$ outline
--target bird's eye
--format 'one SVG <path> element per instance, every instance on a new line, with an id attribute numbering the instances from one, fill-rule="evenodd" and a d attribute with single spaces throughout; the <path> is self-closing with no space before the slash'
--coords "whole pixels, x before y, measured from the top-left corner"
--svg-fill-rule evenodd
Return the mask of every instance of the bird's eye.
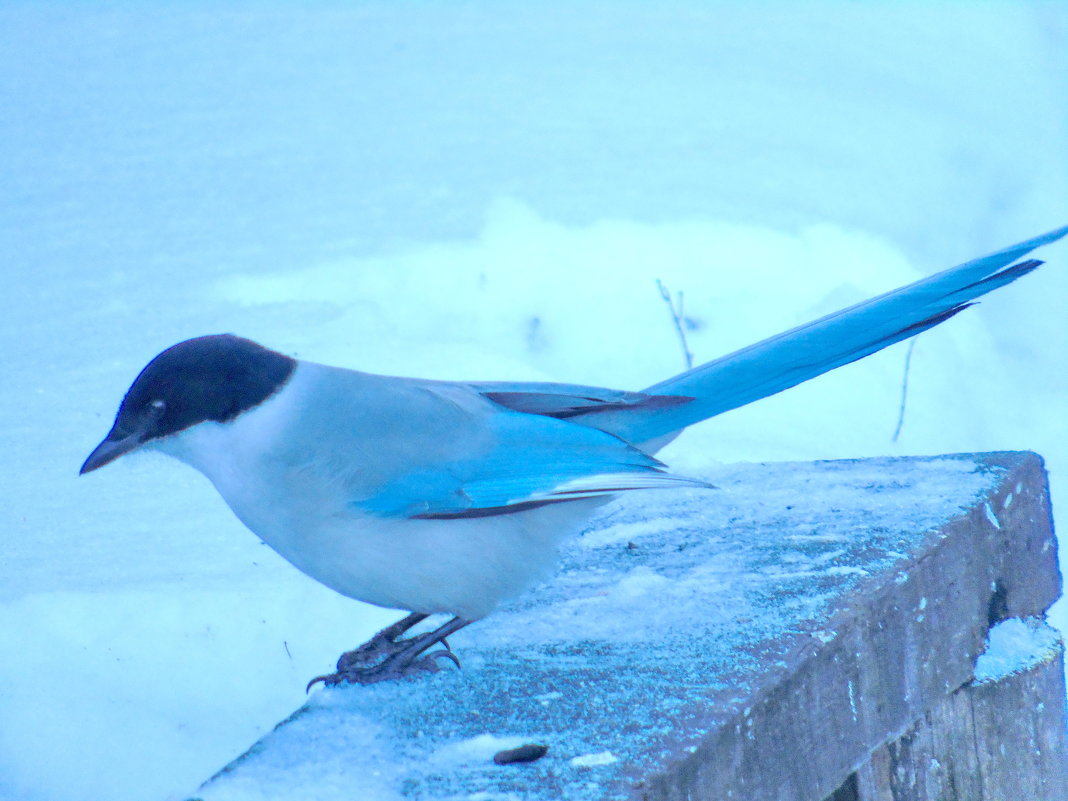
<path id="1" fill-rule="evenodd" d="M 153 416 L 158 417 L 162 415 L 166 408 L 166 403 L 161 400 L 154 400 L 149 404 L 150 410 Z"/>

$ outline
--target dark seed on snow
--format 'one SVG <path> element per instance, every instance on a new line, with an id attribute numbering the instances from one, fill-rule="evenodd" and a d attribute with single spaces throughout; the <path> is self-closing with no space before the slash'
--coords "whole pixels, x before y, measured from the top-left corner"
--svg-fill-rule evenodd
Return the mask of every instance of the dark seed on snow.
<path id="1" fill-rule="evenodd" d="M 526 744 L 513 749 L 502 750 L 494 755 L 493 760 L 495 764 L 502 765 L 517 763 L 527 763 L 535 761 L 546 755 L 549 746 L 536 744 Z"/>

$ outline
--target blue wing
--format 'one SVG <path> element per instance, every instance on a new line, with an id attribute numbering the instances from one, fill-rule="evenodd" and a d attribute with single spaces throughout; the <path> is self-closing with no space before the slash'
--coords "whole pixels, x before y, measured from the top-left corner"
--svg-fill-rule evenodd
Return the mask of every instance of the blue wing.
<path id="1" fill-rule="evenodd" d="M 685 396 L 643 393 L 580 385 L 539 382 L 485 382 L 468 385 L 496 403 L 514 411 L 542 415 L 564 419 L 586 413 L 613 410 L 639 410 L 651 411 L 690 402 L 694 398 Z"/>
<path id="2" fill-rule="evenodd" d="M 510 513 L 546 504 L 613 494 L 627 490 L 690 486 L 711 486 L 704 482 L 668 473 L 661 462 L 606 432 L 542 416 L 502 411 L 488 414 L 480 424 L 491 433 L 490 446 L 466 456 L 422 464 L 387 481 L 373 496 L 354 505 L 365 511 L 389 517 L 428 518 L 474 517 Z"/>

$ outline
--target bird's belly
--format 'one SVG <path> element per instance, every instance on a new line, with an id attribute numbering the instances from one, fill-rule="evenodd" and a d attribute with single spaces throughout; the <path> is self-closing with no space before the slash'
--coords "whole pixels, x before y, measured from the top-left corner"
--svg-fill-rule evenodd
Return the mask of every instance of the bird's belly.
<path id="1" fill-rule="evenodd" d="M 578 532 L 593 510 L 605 500 L 598 498 L 544 506 L 510 514 L 468 519 L 424 520 L 382 518 L 351 512 L 325 517 L 268 521 L 251 521 L 235 511 L 264 541 L 300 570 L 341 594 L 376 605 L 427 613 L 448 612 L 470 620 L 482 618 L 501 603 L 550 573 L 556 559 L 556 546 L 561 540 Z"/>

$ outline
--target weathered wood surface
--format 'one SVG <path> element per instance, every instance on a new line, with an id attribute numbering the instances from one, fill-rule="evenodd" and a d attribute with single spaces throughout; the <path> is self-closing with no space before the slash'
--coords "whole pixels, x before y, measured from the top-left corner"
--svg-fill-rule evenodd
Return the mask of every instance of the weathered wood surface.
<path id="1" fill-rule="evenodd" d="M 319 691 L 290 719 L 199 789 L 204 800 L 289 798 L 297 786 L 307 798 L 411 798 L 648 799 L 927 801 L 885 777 L 921 770 L 920 758 L 954 765 L 952 775 L 992 776 L 1000 770 L 997 752 L 1026 754 L 1024 742 L 1060 725 L 1061 741 L 1043 741 L 1042 758 L 1022 764 L 1014 786 L 1063 787 L 1064 694 L 1050 665 L 989 687 L 968 687 L 989 627 L 1003 618 L 1041 616 L 1061 592 L 1046 480 L 1040 458 L 1024 452 L 945 457 L 723 467 L 708 476 L 722 491 L 651 494 L 616 504 L 584 537 L 566 546 L 559 576 L 452 640 L 465 669 L 371 687 Z M 492 752 L 525 742 L 548 744 L 548 755 L 529 765 L 494 765 Z M 1017 701 L 1034 709 L 994 729 Z M 974 745 L 979 732 L 990 732 L 986 746 Z"/>
<path id="2" fill-rule="evenodd" d="M 1068 798 L 1068 781 L 1065 744 L 1063 648 L 1052 648 L 1025 669 L 993 682 L 968 684 L 938 701 L 899 738 L 879 748 L 838 791 L 832 801 L 1012 801 L 1016 799 L 1036 801 L 1058 801 Z"/>

